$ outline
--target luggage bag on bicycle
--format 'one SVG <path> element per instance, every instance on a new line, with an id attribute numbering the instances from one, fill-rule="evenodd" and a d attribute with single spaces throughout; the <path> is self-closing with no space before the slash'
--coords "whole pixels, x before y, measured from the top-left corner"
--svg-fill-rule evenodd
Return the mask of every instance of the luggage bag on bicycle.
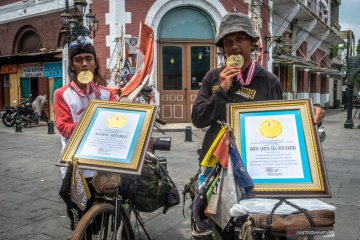
<path id="1" fill-rule="evenodd" d="M 164 207 L 163 213 L 166 213 L 169 207 L 179 204 L 180 200 L 179 194 L 175 185 L 171 179 L 166 168 L 165 168 L 163 163 L 160 162 L 157 156 L 148 153 L 143 165 L 142 171 L 140 176 L 126 176 L 122 182 L 121 190 L 123 197 L 130 199 L 134 205 L 136 210 L 143 212 L 152 212 L 162 207 Z"/>

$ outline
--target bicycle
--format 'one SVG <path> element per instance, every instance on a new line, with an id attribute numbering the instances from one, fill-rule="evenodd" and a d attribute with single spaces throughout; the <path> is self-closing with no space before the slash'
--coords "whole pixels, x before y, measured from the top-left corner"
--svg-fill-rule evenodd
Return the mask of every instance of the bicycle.
<path id="1" fill-rule="evenodd" d="M 96 239 L 107 240 L 135 240 L 135 234 L 130 219 L 131 213 L 133 213 L 136 219 L 136 221 L 141 227 L 143 231 L 149 240 L 151 239 L 145 228 L 144 223 L 138 211 L 134 207 L 133 203 L 128 199 L 123 199 L 118 188 L 114 194 L 98 194 L 95 198 L 96 200 L 93 206 L 83 215 L 75 229 L 72 236 L 72 240 L 92 240 Z"/>
<path id="2" fill-rule="evenodd" d="M 123 175 L 125 176 L 121 176 L 123 185 L 119 186 L 114 193 L 108 194 L 103 194 L 95 193 L 95 201 L 92 207 L 82 216 L 75 229 L 72 236 L 72 240 L 91 240 L 95 239 L 108 240 L 106 239 L 117 240 L 122 239 L 131 240 L 135 239 L 135 234 L 130 219 L 132 213 L 135 217 L 136 221 L 135 227 L 139 225 L 148 239 L 151 239 L 145 228 L 144 223 L 137 209 L 135 207 L 136 200 L 134 203 L 129 199 L 133 199 L 133 192 L 131 188 L 129 191 L 129 186 L 134 184 L 136 189 L 137 176 Z M 159 157 L 154 154 L 154 150 L 163 150 L 168 151 L 170 150 L 171 140 L 167 141 L 159 138 L 152 138 L 144 161 L 152 162 L 156 161 L 162 169 L 166 169 L 167 159 Z M 123 198 L 124 195 L 126 199 Z"/>

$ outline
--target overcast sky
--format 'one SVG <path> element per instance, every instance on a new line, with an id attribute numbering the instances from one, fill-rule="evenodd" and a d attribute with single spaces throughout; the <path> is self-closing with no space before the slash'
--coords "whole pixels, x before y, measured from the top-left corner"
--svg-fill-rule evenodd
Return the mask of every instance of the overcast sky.
<path id="1" fill-rule="evenodd" d="M 357 42 L 360 37 L 360 15 L 359 17 L 360 11 L 360 0 L 342 0 L 341 3 L 340 8 L 339 23 L 341 27 L 341 31 L 347 30 L 351 29 L 354 33 L 356 41 L 357 46 Z"/>

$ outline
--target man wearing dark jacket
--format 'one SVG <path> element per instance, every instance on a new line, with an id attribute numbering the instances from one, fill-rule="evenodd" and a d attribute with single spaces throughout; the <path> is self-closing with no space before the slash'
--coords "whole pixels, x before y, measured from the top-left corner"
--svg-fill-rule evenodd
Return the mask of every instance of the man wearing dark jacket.
<path id="1" fill-rule="evenodd" d="M 281 100 L 283 96 L 279 79 L 276 76 L 255 63 L 251 56 L 253 46 L 257 43 L 259 36 L 254 30 L 251 19 L 247 15 L 239 13 L 230 13 L 222 19 L 219 29 L 215 44 L 220 47 L 226 59 L 232 55 L 242 55 L 244 62 L 242 67 L 226 66 L 209 71 L 204 78 L 193 107 L 192 114 L 192 121 L 195 126 L 199 128 L 210 127 L 206 133 L 203 141 L 201 154 L 199 158 L 200 162 L 204 157 L 213 142 L 219 131 L 222 126 L 216 121 L 226 121 L 226 103 L 258 101 Z M 209 223 L 202 221 L 195 221 L 196 228 L 193 232 L 193 236 L 206 236 L 200 232 L 209 232 Z M 314 123 L 320 123 L 324 116 L 324 111 L 320 108 L 314 107 L 315 116 Z M 231 239 L 231 232 L 228 234 L 222 232 L 222 239 Z M 201 219 L 194 210 L 194 220 Z"/>

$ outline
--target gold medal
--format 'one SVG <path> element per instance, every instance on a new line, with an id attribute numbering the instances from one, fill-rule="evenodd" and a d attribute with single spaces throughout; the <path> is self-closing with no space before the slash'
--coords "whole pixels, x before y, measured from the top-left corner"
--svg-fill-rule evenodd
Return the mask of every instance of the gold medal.
<path id="1" fill-rule="evenodd" d="M 79 82 L 79 83 L 83 84 L 87 84 L 91 82 L 93 79 L 93 73 L 90 71 L 82 71 L 78 74 L 77 78 Z"/>
<path id="2" fill-rule="evenodd" d="M 238 54 L 240 55 L 232 55 L 227 58 L 226 62 L 226 66 L 230 66 L 237 67 L 241 68 L 242 67 L 244 63 L 244 59 L 242 55 Z"/>

